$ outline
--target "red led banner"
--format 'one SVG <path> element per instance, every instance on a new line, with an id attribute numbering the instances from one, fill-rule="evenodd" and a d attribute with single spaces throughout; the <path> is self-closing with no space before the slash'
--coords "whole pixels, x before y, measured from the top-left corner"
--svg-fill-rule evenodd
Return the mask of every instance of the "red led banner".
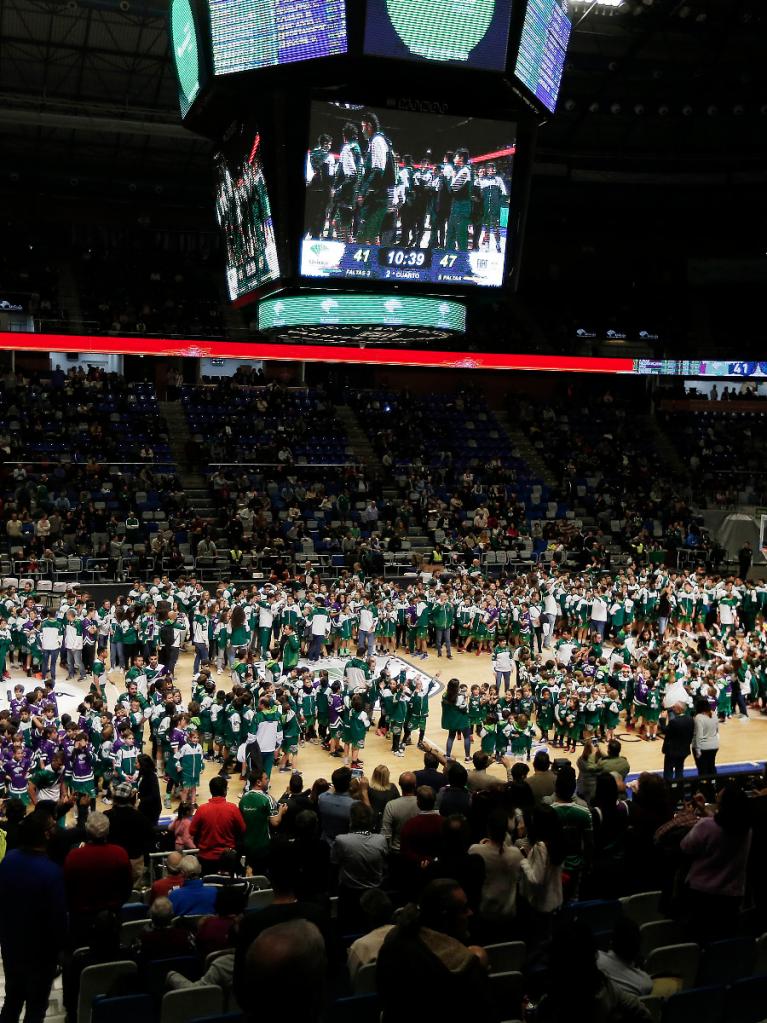
<path id="1" fill-rule="evenodd" d="M 254 342 L 235 342 L 224 340 L 170 339 L 165 338 L 42 334 L 0 331 L 0 350 L 39 352 L 65 352 L 236 359 L 243 361 L 296 361 L 399 366 L 417 368 L 455 368 L 460 369 L 581 372 L 588 373 L 635 373 L 634 361 L 630 358 L 603 358 L 431 351 Z"/>

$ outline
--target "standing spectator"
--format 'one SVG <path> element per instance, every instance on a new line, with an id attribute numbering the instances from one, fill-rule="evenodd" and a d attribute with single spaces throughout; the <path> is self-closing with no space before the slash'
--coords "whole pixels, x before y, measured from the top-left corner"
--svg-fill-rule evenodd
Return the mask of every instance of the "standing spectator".
<path id="1" fill-rule="evenodd" d="M 152 757 L 146 754 L 141 754 L 138 758 L 138 780 L 137 791 L 139 802 L 138 809 L 147 819 L 153 827 L 158 823 L 162 808 L 161 798 L 155 763 Z"/>
<path id="2" fill-rule="evenodd" d="M 351 807 L 354 801 L 349 792 L 352 776 L 350 768 L 342 767 L 335 770 L 331 776 L 333 791 L 326 791 L 319 796 L 318 803 L 318 810 L 323 839 L 332 847 L 337 835 L 348 831 Z"/>
<path id="3" fill-rule="evenodd" d="M 149 911 L 151 926 L 142 932 L 139 938 L 140 959 L 147 963 L 154 960 L 189 955 L 193 953 L 191 932 L 185 927 L 174 923 L 174 918 L 179 915 L 169 897 L 161 897 L 154 900 Z"/>
<path id="4" fill-rule="evenodd" d="M 568 897 L 577 900 L 582 876 L 587 871 L 591 861 L 593 841 L 593 829 L 591 813 L 586 807 L 576 804 L 573 799 L 575 794 L 576 780 L 575 771 L 569 766 L 560 768 L 556 777 L 554 798 L 551 805 L 561 823 L 565 849 L 563 867 L 567 877 Z"/>
<path id="5" fill-rule="evenodd" d="M 268 792 L 269 780 L 266 770 L 259 773 L 255 773 L 250 776 L 250 788 L 240 802 L 240 812 L 245 824 L 244 845 L 248 864 L 253 870 L 254 874 L 268 872 L 269 858 L 271 843 L 271 831 L 279 826 L 287 811 L 287 804 L 277 804 Z"/>
<path id="6" fill-rule="evenodd" d="M 684 776 L 684 762 L 690 754 L 695 728 L 694 719 L 685 713 L 686 708 L 680 703 L 676 703 L 673 708 L 667 725 L 662 748 L 664 759 L 663 777 L 665 781 L 682 780 Z"/>
<path id="7" fill-rule="evenodd" d="M 386 871 L 388 847 L 386 840 L 382 835 L 374 833 L 372 829 L 374 813 L 370 806 L 362 802 L 355 802 L 351 808 L 348 833 L 336 835 L 332 858 L 338 867 L 339 905 L 339 918 L 342 933 L 351 933 L 358 929 L 361 922 L 359 906 L 360 895 L 365 891 L 381 887 Z"/>
<path id="8" fill-rule="evenodd" d="M 190 826 L 190 834 L 198 849 L 198 858 L 204 874 L 214 873 L 218 868 L 220 858 L 226 851 L 237 847 L 245 833 L 245 822 L 238 806 L 226 800 L 228 784 L 226 779 L 217 775 L 209 781 L 210 800 L 197 810 Z"/>
<path id="9" fill-rule="evenodd" d="M 5 996 L 0 1018 L 3 1023 L 17 1023 L 25 1006 L 25 1023 L 43 1023 L 48 1009 L 48 1001 L 58 965 L 58 957 L 66 935 L 66 912 L 64 880 L 61 869 L 49 859 L 46 853 L 47 842 L 55 825 L 47 816 L 35 813 L 27 817 L 19 826 L 19 847 L 8 853 L 0 864 L 0 941 L 5 979 Z"/>
<path id="10" fill-rule="evenodd" d="M 389 768 L 384 765 L 377 765 L 372 774 L 368 791 L 368 797 L 375 815 L 374 822 L 374 829 L 380 832 L 384 811 L 387 804 L 391 801 L 398 798 L 400 794 L 396 785 L 390 781 L 390 775 Z"/>
<path id="11" fill-rule="evenodd" d="M 492 931 L 487 941 L 493 941 L 496 935 L 500 941 L 516 915 L 517 886 L 521 871 L 522 853 L 511 843 L 508 831 L 508 815 L 504 809 L 499 808 L 491 812 L 488 818 L 486 836 L 478 843 L 471 846 L 468 851 L 481 857 L 484 862 L 485 871 L 479 908 L 484 929 Z"/>
<path id="12" fill-rule="evenodd" d="M 428 748 L 424 754 L 424 767 L 415 772 L 416 786 L 429 785 L 437 794 L 443 786 L 447 784 L 447 779 L 443 771 L 437 770 L 444 759 L 440 760 L 440 755 L 435 751 Z"/>
<path id="13" fill-rule="evenodd" d="M 437 799 L 437 807 L 441 816 L 446 817 L 455 814 L 461 814 L 468 817 L 470 812 L 471 802 L 471 795 L 467 787 L 468 773 L 465 767 L 456 761 L 449 763 L 447 771 L 447 778 L 448 784 L 440 790 Z"/>
<path id="14" fill-rule="evenodd" d="M 702 943 L 734 934 L 745 890 L 748 860 L 752 837 L 750 818 L 749 799 L 738 785 L 729 784 L 720 791 L 717 801 L 717 809 L 713 817 L 705 817 L 697 822 L 682 840 L 680 848 L 692 861 L 687 877 L 690 910 L 691 934 Z"/>
<path id="15" fill-rule="evenodd" d="M 710 704 L 706 698 L 702 697 L 695 702 L 694 730 L 692 748 L 698 771 L 699 777 L 707 777 L 716 776 L 716 758 L 719 747 L 719 722 L 717 716 L 713 714 Z"/>
<path id="16" fill-rule="evenodd" d="M 64 877 L 70 923 L 75 947 L 89 944 L 89 932 L 96 915 L 103 911 L 117 912 L 122 905 L 129 900 L 132 888 L 133 871 L 127 852 L 122 846 L 108 842 L 110 822 L 104 813 L 91 813 L 85 824 L 85 844 L 69 852 L 64 863 Z"/>
<path id="17" fill-rule="evenodd" d="M 156 843 L 154 830 L 148 819 L 133 806 L 134 793 L 130 783 L 123 782 L 116 786 L 113 793 L 114 806 L 104 813 L 109 821 L 109 833 L 112 843 L 122 846 L 130 859 L 133 872 L 133 887 L 140 887 L 143 880 L 146 855 L 155 848 Z"/>
<path id="18" fill-rule="evenodd" d="M 563 904 L 562 865 L 565 853 L 564 838 L 559 817 L 553 809 L 544 805 L 534 809 L 530 817 L 529 840 L 529 851 L 521 864 L 522 877 L 521 892 L 524 898 L 526 915 L 531 935 L 541 938 L 549 936 L 552 915 Z"/>
<path id="19" fill-rule="evenodd" d="M 545 798 L 553 796 L 555 784 L 555 776 L 551 769 L 551 762 L 548 752 L 540 749 L 533 758 L 533 773 L 526 780 L 534 796 L 536 805 L 540 805 Z"/>
<path id="20" fill-rule="evenodd" d="M 607 744 L 606 755 L 602 756 L 599 761 L 599 767 L 603 773 L 612 773 L 617 774 L 624 780 L 630 772 L 630 765 L 628 759 L 622 755 L 622 746 L 619 740 L 615 739 L 610 739 Z"/>
<path id="21" fill-rule="evenodd" d="M 739 571 L 739 577 L 744 583 L 748 576 L 752 562 L 753 554 L 752 544 L 747 540 L 738 551 Z"/>
<path id="22" fill-rule="evenodd" d="M 412 868 L 421 869 L 432 862 L 438 855 L 443 833 L 443 819 L 435 807 L 435 792 L 430 788 L 422 785 L 416 791 L 417 814 L 406 821 L 402 827 L 400 835 L 400 851 L 403 863 Z"/>
<path id="23" fill-rule="evenodd" d="M 416 797 L 416 776 L 411 772 L 405 772 L 399 777 L 400 797 L 387 803 L 384 811 L 381 830 L 382 835 L 386 838 L 391 853 L 398 853 L 400 849 L 401 833 L 405 823 L 419 812 Z"/>

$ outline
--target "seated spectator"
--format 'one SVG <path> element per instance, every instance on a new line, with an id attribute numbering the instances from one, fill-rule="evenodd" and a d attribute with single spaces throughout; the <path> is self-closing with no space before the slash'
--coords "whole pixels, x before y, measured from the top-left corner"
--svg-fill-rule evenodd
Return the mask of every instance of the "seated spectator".
<path id="1" fill-rule="evenodd" d="M 279 924 L 300 920 L 313 924 L 324 937 L 328 933 L 329 915 L 316 903 L 297 899 L 293 885 L 294 865 L 290 857 L 282 857 L 274 862 L 272 876 L 274 895 L 273 904 L 261 909 L 250 910 L 243 915 L 236 933 L 235 950 L 234 988 L 239 1005 L 247 1004 L 248 990 L 252 983 L 252 975 L 245 965 L 251 945 L 262 932 Z"/>
<path id="2" fill-rule="evenodd" d="M 360 910 L 365 933 L 350 945 L 347 956 L 347 966 L 352 985 L 359 969 L 377 959 L 381 946 L 393 927 L 392 919 L 394 906 L 388 895 L 379 889 L 369 889 L 360 896 Z"/>
<path id="3" fill-rule="evenodd" d="M 470 909 L 466 895 L 455 881 L 441 879 L 430 883 L 423 889 L 417 904 L 410 904 L 401 911 L 395 926 L 382 945 L 377 960 L 377 987 L 382 1006 L 382 1023 L 394 1023 L 402 1018 L 402 1006 L 406 1004 L 413 1019 L 436 1018 L 480 1019 L 489 1023 L 496 1023 L 501 1017 L 491 998 L 484 950 L 468 944 Z"/>
<path id="4" fill-rule="evenodd" d="M 637 966 L 640 959 L 640 931 L 637 923 L 622 915 L 616 921 L 613 931 L 610 950 L 606 952 L 600 950 L 597 955 L 597 967 L 618 988 L 640 998 L 651 993 L 653 985 L 652 978 L 643 970 Z"/>
<path id="5" fill-rule="evenodd" d="M 198 923 L 196 937 L 196 945 L 202 959 L 212 952 L 233 947 L 235 929 L 238 921 L 246 909 L 249 891 L 248 886 L 244 884 L 233 884 L 217 889 L 214 915 L 206 917 Z"/>
<path id="6" fill-rule="evenodd" d="M 180 865 L 180 872 L 184 880 L 184 884 L 171 890 L 169 897 L 175 916 L 181 916 L 214 913 L 217 889 L 211 886 L 207 886 L 203 883 L 200 862 L 195 856 L 186 855 L 182 859 Z"/>
<path id="7" fill-rule="evenodd" d="M 130 950 L 121 947 L 120 938 L 121 923 L 118 915 L 112 912 L 102 911 L 94 918 L 90 932 L 89 945 L 75 950 L 74 955 L 63 957 L 62 982 L 63 1003 L 68 1019 L 76 1022 L 81 973 L 87 967 L 122 960 L 131 960 L 136 957 Z"/>
<path id="8" fill-rule="evenodd" d="M 138 949 L 140 957 L 144 962 L 191 954 L 194 946 L 192 936 L 187 928 L 174 923 L 176 915 L 174 906 L 168 897 L 160 897 L 151 904 L 149 915 L 151 926 L 141 933 L 138 940 Z"/>
<path id="9" fill-rule="evenodd" d="M 652 1019 L 648 1009 L 635 997 L 616 985 L 597 965 L 597 951 L 593 935 L 586 925 L 577 922 L 556 931 L 551 946 L 549 976 L 545 994 L 538 1006 L 538 1019 L 543 1023 L 564 1023 L 573 1019 L 573 1007 L 577 1006 L 578 1016 L 583 1019 L 609 1023 L 613 1021 L 635 1021 L 639 1023 L 649 1023 Z M 561 983 L 560 971 L 562 962 L 568 962 L 568 983 Z"/>
<path id="10" fill-rule="evenodd" d="M 184 879 L 181 873 L 180 866 L 183 859 L 183 854 L 179 852 L 171 852 L 164 861 L 166 872 L 165 876 L 157 879 L 152 885 L 150 901 L 154 901 L 156 898 L 167 897 L 172 889 L 176 888 L 184 883 Z"/>
<path id="11" fill-rule="evenodd" d="M 323 1016 L 328 961 L 322 934 L 315 924 L 305 919 L 295 919 L 281 924 L 270 926 L 258 935 L 247 950 L 245 968 L 249 983 L 242 989 L 238 989 L 238 1001 L 248 1022 L 278 1016 L 284 1010 L 286 990 L 300 991 L 301 1017 L 307 1023 L 317 1023 Z"/>

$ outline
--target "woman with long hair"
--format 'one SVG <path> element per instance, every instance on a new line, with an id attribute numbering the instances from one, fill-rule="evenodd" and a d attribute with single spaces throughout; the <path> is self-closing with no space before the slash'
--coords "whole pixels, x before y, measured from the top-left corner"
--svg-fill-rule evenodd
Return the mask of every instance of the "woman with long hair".
<path id="1" fill-rule="evenodd" d="M 465 692 L 461 692 L 461 685 L 457 677 L 449 680 L 442 702 L 442 728 L 448 730 L 448 736 L 445 753 L 450 760 L 454 741 L 459 734 L 463 737 L 466 764 L 471 762 L 471 732 L 468 713 L 468 703 Z"/>
<path id="2" fill-rule="evenodd" d="M 561 907 L 563 901 L 562 878 L 562 866 L 565 856 L 565 845 L 560 818 L 552 808 L 547 806 L 536 806 L 529 816 L 528 833 L 530 848 L 521 864 L 521 893 L 524 899 L 524 910 L 528 918 L 531 932 L 541 939 L 550 934 L 552 914 Z"/>
<path id="3" fill-rule="evenodd" d="M 138 769 L 138 779 L 137 786 L 139 802 L 137 808 L 150 822 L 154 826 L 156 826 L 160 816 L 162 804 L 158 779 L 154 759 L 146 754 L 140 754 L 137 761 Z"/>
<path id="4" fill-rule="evenodd" d="M 700 697 L 695 704 L 694 728 L 692 748 L 698 771 L 699 777 L 710 777 L 716 775 L 716 758 L 719 747 L 719 722 L 717 716 L 712 713 L 712 709 L 708 700 Z"/>
<path id="5" fill-rule="evenodd" d="M 375 830 L 380 831 L 381 822 L 386 805 L 392 800 L 398 798 L 400 794 L 396 785 L 390 781 L 390 770 L 386 765 L 380 764 L 373 770 L 370 781 L 368 793 L 370 804 L 375 814 Z"/>
<path id="6" fill-rule="evenodd" d="M 718 793 L 716 813 L 699 820 L 681 841 L 680 849 L 692 861 L 686 880 L 689 898 L 690 932 L 701 942 L 734 934 L 746 886 L 747 868 L 752 838 L 750 800 L 739 786 L 729 783 Z"/>
<path id="7" fill-rule="evenodd" d="M 478 843 L 470 846 L 468 852 L 480 856 L 484 863 L 484 878 L 479 906 L 484 943 L 503 939 L 516 915 L 518 881 L 520 876 L 523 854 L 511 842 L 508 827 L 508 814 L 502 806 L 491 811 L 487 820 L 485 837 Z"/>

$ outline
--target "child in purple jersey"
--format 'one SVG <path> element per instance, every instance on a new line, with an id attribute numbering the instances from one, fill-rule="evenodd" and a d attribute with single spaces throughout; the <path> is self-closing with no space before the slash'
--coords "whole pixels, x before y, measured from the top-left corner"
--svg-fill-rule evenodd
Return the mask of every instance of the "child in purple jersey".
<path id="1" fill-rule="evenodd" d="M 14 688 L 14 695 L 9 704 L 12 720 L 18 722 L 21 717 L 21 711 L 29 706 L 27 698 L 22 684 L 17 684 Z"/>
<path id="2" fill-rule="evenodd" d="M 31 769 L 31 760 L 22 749 L 16 748 L 13 753 L 11 761 L 5 765 L 3 773 L 8 786 L 8 797 L 21 800 L 26 807 L 30 802 L 28 786 Z"/>

